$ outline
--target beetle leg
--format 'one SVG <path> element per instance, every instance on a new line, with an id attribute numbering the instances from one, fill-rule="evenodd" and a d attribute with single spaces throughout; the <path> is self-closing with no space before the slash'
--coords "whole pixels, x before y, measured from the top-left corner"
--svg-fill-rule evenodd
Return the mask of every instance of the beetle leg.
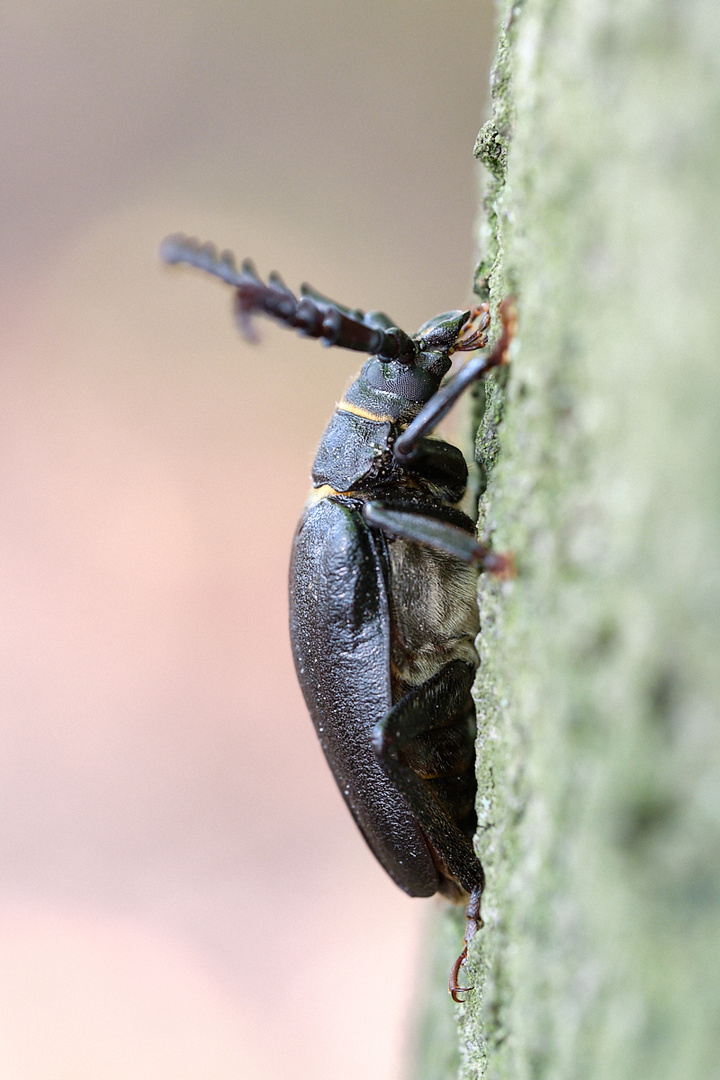
<path id="1" fill-rule="evenodd" d="M 458 503 L 465 492 L 468 480 L 468 467 L 464 456 L 458 448 L 438 438 L 424 437 L 417 442 L 413 459 L 402 467 L 408 476 L 431 484 L 439 498 L 452 504 Z"/>
<path id="2" fill-rule="evenodd" d="M 468 946 L 478 929 L 484 925 L 480 912 L 484 881 L 472 890 L 466 910 L 466 926 L 463 949 L 452 967 L 448 985 L 449 992 L 456 1004 L 466 1000 L 457 995 L 473 990 L 471 986 L 464 987 L 459 985 L 459 973 L 467 957 Z"/>
<path id="3" fill-rule="evenodd" d="M 393 448 L 393 455 L 401 464 L 411 460 L 416 453 L 419 440 L 433 431 L 463 393 L 472 383 L 485 377 L 488 371 L 507 362 L 507 352 L 515 332 L 516 322 L 515 310 L 511 300 L 506 298 L 500 306 L 502 329 L 499 337 L 490 352 L 471 358 L 457 374 L 442 386 L 397 439 Z"/>
<path id="4" fill-rule="evenodd" d="M 514 573 L 514 566 L 511 556 L 494 552 L 489 548 L 481 544 L 469 533 L 463 529 L 438 519 L 408 511 L 395 509 L 379 500 L 374 500 L 363 504 L 363 516 L 368 524 L 391 536 L 398 537 L 442 551 L 468 565 L 476 565 L 501 577 L 511 577 Z"/>
<path id="5" fill-rule="evenodd" d="M 458 995 L 473 988 L 459 985 L 459 973 L 466 959 L 468 945 L 482 924 L 481 901 L 485 880 L 483 868 L 474 851 L 471 841 L 458 820 L 453 820 L 448 805 L 458 806 L 457 791 L 447 804 L 441 797 L 443 785 L 467 782 L 473 759 L 472 732 L 467 723 L 468 706 L 472 709 L 469 693 L 474 675 L 473 668 L 461 661 L 453 661 L 424 684 L 412 690 L 393 707 L 384 720 L 376 725 L 373 736 L 373 747 L 383 769 L 403 795 L 435 851 L 442 852 L 446 869 L 470 894 L 466 912 L 466 925 L 463 950 L 453 966 L 449 981 L 449 991 L 455 1002 L 463 1001 Z M 467 813 L 462 823 L 467 828 L 469 823 Z M 475 788 L 473 774 L 469 789 Z"/>
<path id="6" fill-rule="evenodd" d="M 408 692 L 375 727 L 373 734 L 373 748 L 382 768 L 404 797 L 435 851 L 441 853 L 450 877 L 455 878 L 469 892 L 485 880 L 468 833 L 472 833 L 475 824 L 473 794 L 475 785 L 473 733 L 469 718 L 474 714 L 470 692 L 474 676 L 474 668 L 463 661 L 456 660 L 449 663 L 426 682 Z M 462 820 L 450 807 L 457 804 L 459 794 L 465 795 Z"/>

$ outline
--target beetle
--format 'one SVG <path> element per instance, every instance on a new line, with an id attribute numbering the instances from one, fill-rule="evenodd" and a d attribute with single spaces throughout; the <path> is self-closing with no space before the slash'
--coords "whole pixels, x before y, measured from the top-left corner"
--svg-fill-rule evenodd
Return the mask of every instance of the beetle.
<path id="1" fill-rule="evenodd" d="M 501 304 L 502 330 L 493 348 L 486 352 L 490 307 L 439 314 L 410 337 L 382 313 L 343 307 L 304 284 L 297 299 L 275 272 L 263 283 L 249 259 L 238 270 L 232 255 L 178 234 L 164 240 L 160 254 L 167 264 L 185 263 L 217 276 L 233 287 L 236 319 L 245 338 L 255 340 L 252 316 L 260 313 L 323 343 L 370 354 L 357 377 L 339 403 L 319 445 L 312 472 L 312 491 L 295 533 L 290 570 L 290 634 L 297 676 L 318 736 L 342 794 L 369 847 L 393 880 L 410 896 L 425 897 L 439 892 L 456 901 L 468 896 L 464 948 L 452 968 L 448 989 L 456 1002 L 468 988 L 458 984 L 469 941 L 482 923 L 480 909 L 485 877 L 471 842 L 476 828 L 475 713 L 471 689 L 479 659 L 474 644 L 479 628 L 475 581 L 481 569 L 508 576 L 513 560 L 478 543 L 473 522 L 458 506 L 465 493 L 469 469 L 459 448 L 429 435 L 467 387 L 506 361 L 515 321 L 511 302 Z M 453 378 L 443 383 L 454 352 L 475 353 Z"/>

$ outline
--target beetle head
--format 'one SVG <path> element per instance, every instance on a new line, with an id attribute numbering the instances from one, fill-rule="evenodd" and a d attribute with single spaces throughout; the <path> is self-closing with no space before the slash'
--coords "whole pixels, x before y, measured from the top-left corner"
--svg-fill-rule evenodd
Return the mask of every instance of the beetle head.
<path id="1" fill-rule="evenodd" d="M 451 311 L 439 315 L 425 323 L 411 340 L 412 348 L 396 359 L 390 360 L 382 356 L 372 356 L 365 366 L 364 373 L 370 386 L 396 394 L 410 401 L 427 401 L 436 391 L 440 381 L 450 369 L 451 363 L 450 354 L 458 345 L 458 340 L 472 313 L 468 311 Z"/>
<path id="2" fill-rule="evenodd" d="M 360 380 L 371 393 L 380 391 L 385 405 L 385 410 L 398 418 L 428 401 L 437 391 L 443 378 L 451 368 L 451 354 L 455 351 L 468 351 L 483 346 L 486 341 L 485 332 L 490 322 L 486 304 L 472 311 L 454 311 L 443 313 L 425 323 L 412 339 L 404 335 L 405 350 L 396 360 L 379 354 L 371 356 L 363 367 Z M 388 337 L 399 332 L 389 329 Z"/>

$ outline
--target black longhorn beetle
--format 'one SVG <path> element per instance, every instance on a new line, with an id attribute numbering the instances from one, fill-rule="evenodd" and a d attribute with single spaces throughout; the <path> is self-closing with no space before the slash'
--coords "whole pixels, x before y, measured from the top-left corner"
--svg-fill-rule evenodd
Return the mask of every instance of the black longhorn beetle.
<path id="1" fill-rule="evenodd" d="M 299 301 L 274 272 L 264 284 L 248 259 L 238 273 L 232 254 L 179 235 L 165 239 L 160 252 L 165 263 L 185 263 L 218 276 L 235 289 L 235 314 L 244 337 L 255 340 L 251 318 L 257 312 L 330 345 L 371 354 L 338 406 L 322 438 L 313 467 L 311 494 L 295 534 L 290 573 L 290 635 L 299 682 L 322 746 L 339 787 L 368 845 L 393 880 L 410 896 L 425 897 L 439 892 L 456 901 L 469 895 L 464 947 L 452 970 L 448 987 L 455 1002 L 465 990 L 458 981 L 468 944 L 479 926 L 484 873 L 471 842 L 476 828 L 475 715 L 471 689 L 479 660 L 474 643 L 479 627 L 475 580 L 480 569 L 508 576 L 512 571 L 512 558 L 494 553 L 476 540 L 474 523 L 457 506 L 465 493 L 469 469 L 457 447 L 428 436 L 468 386 L 505 361 L 515 325 L 511 302 L 501 304 L 502 329 L 492 350 L 474 356 L 444 385 L 453 352 L 473 352 L 487 345 L 489 306 L 438 315 L 410 337 L 382 313 L 347 309 L 303 284 Z"/>

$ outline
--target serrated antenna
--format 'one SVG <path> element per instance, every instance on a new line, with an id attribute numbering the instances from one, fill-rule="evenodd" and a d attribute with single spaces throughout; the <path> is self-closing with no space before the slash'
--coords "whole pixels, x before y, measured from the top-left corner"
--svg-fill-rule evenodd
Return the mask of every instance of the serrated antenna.
<path id="1" fill-rule="evenodd" d="M 299 300 L 275 272 L 270 273 L 267 284 L 259 277 L 251 260 L 244 260 L 238 273 L 234 256 L 228 250 L 218 254 L 214 245 L 178 234 L 165 238 L 160 249 L 161 260 L 169 264 L 186 264 L 218 277 L 236 290 L 235 312 L 240 330 L 248 340 L 255 340 L 251 317 L 256 314 L 263 314 L 306 336 L 320 339 L 324 345 L 341 347 L 378 356 L 384 360 L 412 364 L 417 356 L 417 346 L 413 339 L 398 327 L 383 328 L 369 322 L 361 311 L 348 309 L 327 300 L 309 286 L 304 286 Z"/>

